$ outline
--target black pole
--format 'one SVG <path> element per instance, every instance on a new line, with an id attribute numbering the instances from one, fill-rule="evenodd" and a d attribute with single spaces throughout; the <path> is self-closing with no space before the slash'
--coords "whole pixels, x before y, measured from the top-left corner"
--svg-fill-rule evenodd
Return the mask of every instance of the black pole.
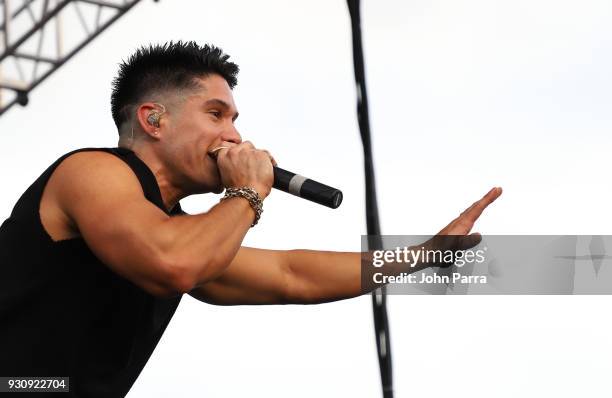
<path id="1" fill-rule="evenodd" d="M 363 147 L 364 155 L 367 235 L 369 235 L 369 247 L 375 247 L 382 248 L 380 240 L 380 226 L 376 194 L 375 178 L 372 153 L 366 85 L 360 21 L 360 0 L 347 0 L 351 19 L 352 33 L 354 70 L 357 88 L 357 108 L 358 120 Z M 383 398 L 393 398 L 393 390 L 391 348 L 386 303 L 386 289 L 384 287 L 372 293 L 375 334 L 383 393 Z"/>

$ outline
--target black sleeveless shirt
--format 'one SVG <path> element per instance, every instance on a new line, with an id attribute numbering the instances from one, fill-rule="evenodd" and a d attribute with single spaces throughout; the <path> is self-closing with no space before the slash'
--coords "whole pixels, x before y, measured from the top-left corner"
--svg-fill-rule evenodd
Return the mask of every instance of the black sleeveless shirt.
<path id="1" fill-rule="evenodd" d="M 146 198 L 167 213 L 155 177 L 145 164 L 132 151 L 122 148 L 86 148 L 71 152 L 58 159 L 29 187 L 16 204 L 10 216 L 0 227 L 0 377 L 70 377 L 70 393 L 57 393 L 62 397 L 122 397 L 126 395 L 148 360 L 179 304 L 180 296 L 168 299 L 155 297 L 112 271 L 95 257 L 82 238 L 53 241 L 41 224 L 39 206 L 44 188 L 55 168 L 67 157 L 76 152 L 97 150 L 114 154 L 129 165 L 139 180 Z M 173 215 L 183 213 L 178 205 L 168 214 Z"/>

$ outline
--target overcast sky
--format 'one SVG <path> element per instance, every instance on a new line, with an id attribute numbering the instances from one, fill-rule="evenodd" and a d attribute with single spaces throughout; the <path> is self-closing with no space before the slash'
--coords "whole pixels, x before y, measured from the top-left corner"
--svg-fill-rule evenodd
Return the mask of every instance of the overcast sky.
<path id="1" fill-rule="evenodd" d="M 362 1 L 364 42 L 382 229 L 387 234 L 434 234 L 493 186 L 503 186 L 504 194 L 484 215 L 475 228 L 484 234 L 610 234 L 610 155 L 612 144 L 612 3 L 608 0 L 463 0 Z M 338 210 L 329 210 L 275 191 L 267 201 L 261 223 L 248 234 L 245 244 L 269 248 L 303 248 L 357 251 L 365 229 L 361 150 L 355 112 L 355 94 L 348 13 L 344 1 L 175 1 L 141 2 L 32 93 L 28 108 L 13 108 L 0 118 L 0 165 L 4 184 L 0 198 L 0 215 L 5 218 L 22 192 L 51 162 L 69 150 L 81 147 L 116 145 L 116 132 L 109 112 L 110 83 L 120 61 L 141 45 L 180 39 L 220 45 L 241 67 L 235 98 L 241 115 L 237 125 L 244 138 L 272 151 L 281 166 L 343 189 L 345 200 Z M 609 337 L 612 325 L 607 319 L 610 297 L 392 297 L 389 301 L 397 397 L 609 396 L 611 389 L 606 381 L 612 349 Z M 376 397 L 380 388 L 369 297 L 318 306 L 216 307 L 185 298 L 156 351 L 128 397 L 236 397 L 240 396 L 299 397 Z M 190 212 L 204 211 L 220 197 L 207 195 L 185 199 L 184 208 Z"/>

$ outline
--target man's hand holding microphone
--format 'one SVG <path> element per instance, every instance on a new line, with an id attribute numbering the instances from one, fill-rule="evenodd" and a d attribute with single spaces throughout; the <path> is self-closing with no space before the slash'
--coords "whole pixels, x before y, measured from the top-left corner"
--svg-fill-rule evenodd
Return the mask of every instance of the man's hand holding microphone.
<path id="1" fill-rule="evenodd" d="M 227 188 L 238 188 L 249 187 L 254 189 L 262 200 L 268 196 L 271 190 L 274 180 L 274 176 L 273 167 L 276 163 L 268 151 L 256 149 L 254 145 L 249 141 L 245 141 L 239 144 L 229 143 L 224 143 L 211 151 L 211 154 L 216 157 L 222 184 Z"/>

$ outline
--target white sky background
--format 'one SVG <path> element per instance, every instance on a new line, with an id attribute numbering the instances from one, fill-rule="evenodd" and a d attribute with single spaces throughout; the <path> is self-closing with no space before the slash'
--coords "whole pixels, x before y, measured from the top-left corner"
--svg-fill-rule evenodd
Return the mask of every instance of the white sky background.
<path id="1" fill-rule="evenodd" d="M 402 1 L 364 0 L 362 10 L 367 72 L 382 228 L 386 234 L 426 234 L 436 232 L 494 185 L 501 185 L 506 192 L 485 214 L 475 229 L 485 234 L 610 234 L 609 179 L 612 118 L 612 4 L 608 0 L 556 1 L 548 0 L 482 1 L 418 0 Z M 281 165 L 344 190 L 344 204 L 335 212 L 276 192 L 267 200 L 262 222 L 247 235 L 246 244 L 259 247 L 359 250 L 359 235 L 365 232 L 361 149 L 356 120 L 349 18 L 344 1 L 184 1 L 142 2 L 32 93 L 28 108 L 14 108 L 0 118 L 0 164 L 4 185 L 0 198 L 0 216 L 5 219 L 21 193 L 58 156 L 76 147 L 116 145 L 116 135 L 109 108 L 110 83 L 119 61 L 141 44 L 178 39 L 215 43 L 225 49 L 242 68 L 235 96 L 241 115 L 237 125 L 245 138 L 272 151 Z M 610 297 L 440 297 L 392 296 L 389 300 L 397 397 L 609 396 L 612 388 L 605 381 L 610 368 L 612 324 L 607 319 Z M 241 396 L 296 397 L 379 396 L 379 380 L 369 297 L 318 306 L 214 307 L 185 297 L 172 323 L 128 397 L 236 397 Z M 182 202 L 189 212 L 203 211 L 219 199 L 212 195 L 191 198 Z"/>

